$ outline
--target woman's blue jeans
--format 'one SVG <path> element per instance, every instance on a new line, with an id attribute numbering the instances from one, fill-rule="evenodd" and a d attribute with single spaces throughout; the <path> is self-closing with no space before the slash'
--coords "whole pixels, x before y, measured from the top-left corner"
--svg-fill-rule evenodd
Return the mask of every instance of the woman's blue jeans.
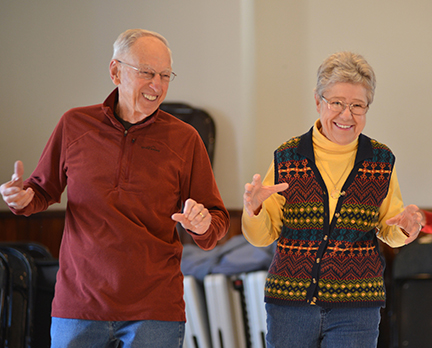
<path id="1" fill-rule="evenodd" d="M 140 321 L 101 321 L 70 319 L 57 318 L 53 317 L 51 328 L 51 348 L 84 348 L 82 347 L 106 348 L 181 348 L 183 344 L 185 328 L 185 322 L 179 322 L 153 321 L 152 320 Z"/>
<path id="2" fill-rule="evenodd" d="M 370 308 L 337 308 L 327 309 L 317 306 L 294 307 L 292 306 L 282 306 L 266 303 L 267 319 L 267 348 L 285 348 L 289 347 L 300 348 L 376 348 L 379 334 L 380 312 L 380 308 L 376 307 Z"/>

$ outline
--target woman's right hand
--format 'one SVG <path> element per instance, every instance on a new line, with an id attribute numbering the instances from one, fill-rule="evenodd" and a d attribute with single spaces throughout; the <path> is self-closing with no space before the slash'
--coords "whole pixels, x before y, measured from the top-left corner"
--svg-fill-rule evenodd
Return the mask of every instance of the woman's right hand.
<path id="1" fill-rule="evenodd" d="M 247 183 L 245 186 L 245 192 L 243 197 L 244 201 L 244 207 L 249 216 L 253 216 L 258 215 L 262 207 L 262 203 L 274 193 L 280 192 L 285 190 L 289 187 L 287 183 L 283 183 L 270 186 L 263 186 L 262 183 L 260 174 L 255 174 L 253 177 L 252 183 Z"/>

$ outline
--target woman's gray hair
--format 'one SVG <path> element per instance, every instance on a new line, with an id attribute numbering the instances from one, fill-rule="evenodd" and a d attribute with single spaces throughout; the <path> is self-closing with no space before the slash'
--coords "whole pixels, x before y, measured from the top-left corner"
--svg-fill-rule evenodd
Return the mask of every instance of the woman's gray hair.
<path id="1" fill-rule="evenodd" d="M 367 92 L 368 105 L 373 102 L 376 84 L 376 79 L 375 74 L 372 68 L 362 55 L 346 51 L 345 51 L 335 53 L 327 58 L 320 66 L 317 73 L 317 84 L 314 92 L 319 96 L 323 96 L 323 94 L 327 88 L 336 83 L 345 82 L 343 83 L 361 84 L 366 88 Z"/>
<path id="2" fill-rule="evenodd" d="M 112 59 L 118 59 L 122 55 L 128 53 L 131 47 L 139 38 L 144 37 L 154 37 L 158 39 L 163 43 L 164 43 L 168 50 L 170 55 L 172 65 L 172 54 L 167 40 L 163 36 L 156 32 L 151 31 L 142 29 L 129 29 L 119 35 L 113 45 L 114 52 L 113 53 Z"/>

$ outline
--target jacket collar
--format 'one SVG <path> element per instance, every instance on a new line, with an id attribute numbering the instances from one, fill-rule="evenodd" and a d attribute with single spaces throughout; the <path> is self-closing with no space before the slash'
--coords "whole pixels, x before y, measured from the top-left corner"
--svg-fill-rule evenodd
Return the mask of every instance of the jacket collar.
<path id="1" fill-rule="evenodd" d="M 105 100 L 102 105 L 102 109 L 105 114 L 110 120 L 116 128 L 118 128 L 123 131 L 124 128 L 120 121 L 115 117 L 115 112 L 116 106 L 118 102 L 118 97 L 119 95 L 118 88 L 115 88 Z M 151 124 L 155 122 L 159 114 L 160 110 L 159 107 L 154 113 L 146 118 L 143 122 L 133 126 L 132 130 L 140 129 L 146 127 Z"/>

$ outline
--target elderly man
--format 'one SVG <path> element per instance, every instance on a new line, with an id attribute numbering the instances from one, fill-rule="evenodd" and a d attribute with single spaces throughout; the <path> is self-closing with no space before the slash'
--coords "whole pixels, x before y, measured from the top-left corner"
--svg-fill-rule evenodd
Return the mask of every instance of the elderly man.
<path id="1" fill-rule="evenodd" d="M 23 164 L 17 160 L 11 181 L 2 185 L 0 191 L 4 200 L 15 214 L 30 215 L 44 210 L 59 200 L 67 185 L 67 205 L 65 226 L 60 253 L 60 265 L 52 308 L 52 347 L 106 347 L 111 346 L 165 348 L 182 346 L 184 333 L 185 309 L 183 298 L 183 278 L 180 268 L 182 248 L 175 226 L 179 221 L 202 249 L 210 249 L 226 234 L 229 224 L 229 217 L 219 194 L 206 150 L 198 134 L 193 128 L 158 108 L 166 96 L 169 84 L 175 76 L 172 70 L 172 56 L 167 41 L 159 34 L 139 29 L 123 32 L 114 43 L 114 53 L 110 65 L 111 79 L 117 87 L 102 104 L 71 109 L 63 115 L 48 142 L 35 170 L 29 179 L 23 181 Z"/>

